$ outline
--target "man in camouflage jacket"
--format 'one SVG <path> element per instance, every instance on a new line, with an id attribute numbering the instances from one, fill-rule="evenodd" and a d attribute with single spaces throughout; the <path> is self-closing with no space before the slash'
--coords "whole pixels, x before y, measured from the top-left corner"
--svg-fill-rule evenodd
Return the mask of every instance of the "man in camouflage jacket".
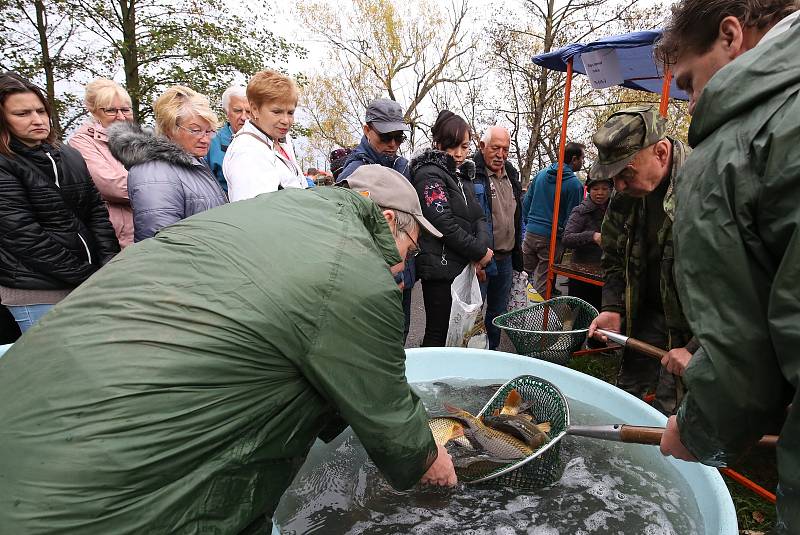
<path id="1" fill-rule="evenodd" d="M 619 387 L 639 397 L 655 389 L 656 395 L 654 406 L 666 414 L 674 413 L 682 396 L 683 387 L 679 377 L 697 347 L 682 311 L 673 276 L 673 260 L 672 225 L 674 217 L 674 203 L 675 177 L 691 150 L 682 143 L 665 135 L 665 120 L 659 116 L 656 107 L 636 106 L 617 112 L 598 130 L 593 139 L 598 151 L 598 160 L 591 170 L 591 179 L 609 178 L 614 180 L 616 193 L 610 204 L 601 228 L 602 260 L 605 276 L 602 298 L 602 312 L 592 324 L 590 335 L 598 328 L 621 332 L 624 320 L 625 334 L 671 351 L 662 364 L 651 358 L 625 349 L 617 383 Z"/>

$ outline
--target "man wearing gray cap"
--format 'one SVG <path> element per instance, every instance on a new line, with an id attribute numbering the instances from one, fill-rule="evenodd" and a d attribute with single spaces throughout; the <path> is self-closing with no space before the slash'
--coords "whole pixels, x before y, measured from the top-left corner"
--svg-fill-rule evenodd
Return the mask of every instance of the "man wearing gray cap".
<path id="1" fill-rule="evenodd" d="M 399 146 L 406 140 L 405 132 L 411 129 L 404 121 L 402 107 L 396 102 L 389 99 L 378 98 L 371 101 L 367 107 L 363 129 L 364 134 L 359 145 L 348 155 L 341 172 L 336 178 L 337 183 L 347 179 L 359 166 L 375 164 L 392 169 L 404 175 L 410 182 L 411 178 L 408 159 L 398 155 Z M 407 336 L 410 326 L 412 291 L 415 281 L 415 263 L 412 257 L 406 260 L 406 268 L 402 274 L 403 282 L 404 336 Z"/>
<path id="2" fill-rule="evenodd" d="M 684 390 L 679 378 L 697 346 L 681 309 L 673 276 L 672 226 L 675 208 L 674 199 L 675 177 L 690 151 L 684 144 L 666 135 L 666 123 L 655 107 L 634 106 L 613 114 L 593 137 L 599 157 L 590 172 L 591 179 L 613 179 L 616 193 L 611 201 L 601 228 L 602 263 L 605 275 L 602 297 L 602 311 L 590 326 L 589 335 L 593 336 L 597 328 L 620 332 L 670 351 L 662 363 L 625 349 L 616 385 L 639 398 L 655 389 L 655 407 L 666 414 L 674 413 Z M 596 337 L 605 341 L 605 337 L 598 333 Z"/>
<path id="3" fill-rule="evenodd" d="M 317 437 L 330 440 L 349 425 L 390 484 L 402 490 L 419 483 L 453 486 L 457 480 L 449 454 L 433 440 L 425 409 L 406 381 L 399 292 L 391 274 L 403 270 L 403 258 L 415 248 L 422 230 L 441 236 L 422 215 L 417 192 L 400 173 L 378 166 L 363 166 L 348 178 L 349 188 L 289 189 L 224 206 L 184 220 L 126 250 L 58 305 L 0 360 L 0 473 L 4 482 L 0 505 L 0 525 L 5 533 L 79 531 L 83 534 L 204 532 L 209 533 L 261 533 Z"/>
<path id="4" fill-rule="evenodd" d="M 379 98 L 370 102 L 367 108 L 363 130 L 364 134 L 359 145 L 350 153 L 336 182 L 344 180 L 358 168 L 363 165 L 376 164 L 396 170 L 410 180 L 410 173 L 408 160 L 398 154 L 399 147 L 406 139 L 405 132 L 411 129 L 404 121 L 402 108 L 397 102 L 387 99 Z"/>

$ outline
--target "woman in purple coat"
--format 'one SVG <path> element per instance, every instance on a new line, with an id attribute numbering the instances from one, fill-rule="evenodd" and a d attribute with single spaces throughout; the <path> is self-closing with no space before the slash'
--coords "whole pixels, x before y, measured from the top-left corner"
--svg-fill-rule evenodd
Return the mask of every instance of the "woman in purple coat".
<path id="1" fill-rule="evenodd" d="M 609 201 L 613 185 L 611 180 L 595 179 L 590 178 L 586 182 L 589 193 L 579 205 L 573 209 L 567 222 L 562 240 L 565 248 L 573 249 L 572 262 L 583 264 L 600 264 L 602 252 L 600 245 L 601 241 L 600 229 Z M 569 279 L 569 295 L 583 299 L 599 310 L 602 303 L 602 287 L 573 279 Z"/>

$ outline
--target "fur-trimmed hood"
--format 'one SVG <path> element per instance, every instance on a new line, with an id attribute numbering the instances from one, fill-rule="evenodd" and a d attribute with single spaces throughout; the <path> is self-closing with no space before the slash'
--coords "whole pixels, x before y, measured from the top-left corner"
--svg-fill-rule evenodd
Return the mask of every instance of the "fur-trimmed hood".
<path id="1" fill-rule="evenodd" d="M 145 129 L 134 123 L 126 121 L 114 122 L 107 128 L 108 140 L 108 147 L 113 156 L 123 164 L 127 170 L 138 164 L 154 161 L 161 161 L 186 167 L 192 167 L 199 164 L 197 159 L 172 141 L 165 137 L 156 135 L 149 129 Z"/>
<path id="2" fill-rule="evenodd" d="M 469 159 L 465 160 L 459 168 L 456 168 L 456 162 L 450 155 L 443 151 L 431 148 L 428 148 L 413 155 L 411 161 L 411 167 L 412 173 L 416 173 L 419 167 L 429 164 L 434 165 L 454 176 L 458 170 L 462 177 L 471 180 L 475 178 L 476 167 L 474 161 Z"/>

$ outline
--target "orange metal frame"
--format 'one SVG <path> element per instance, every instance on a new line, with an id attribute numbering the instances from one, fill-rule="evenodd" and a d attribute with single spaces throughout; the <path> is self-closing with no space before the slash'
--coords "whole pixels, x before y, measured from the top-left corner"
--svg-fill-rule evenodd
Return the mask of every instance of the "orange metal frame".
<path id="1" fill-rule="evenodd" d="M 567 65 L 563 115 L 559 146 L 559 158 L 554 200 L 553 219 L 551 230 L 547 283 L 545 295 L 545 300 L 550 299 L 557 274 L 570 278 L 594 284 L 602 285 L 583 276 L 554 269 L 555 249 L 559 218 L 559 213 L 565 156 L 566 136 L 573 71 L 573 59 L 569 58 Z M 777 500 L 775 495 L 739 473 L 729 468 L 721 468 L 720 472 L 747 488 L 759 496 L 773 503 Z M 664 74 L 664 79 L 659 110 L 660 115 L 667 117 L 671 79 L 673 75 L 668 68 Z M 577 354 L 589 354 L 598 350 L 587 350 L 577 352 Z"/>

